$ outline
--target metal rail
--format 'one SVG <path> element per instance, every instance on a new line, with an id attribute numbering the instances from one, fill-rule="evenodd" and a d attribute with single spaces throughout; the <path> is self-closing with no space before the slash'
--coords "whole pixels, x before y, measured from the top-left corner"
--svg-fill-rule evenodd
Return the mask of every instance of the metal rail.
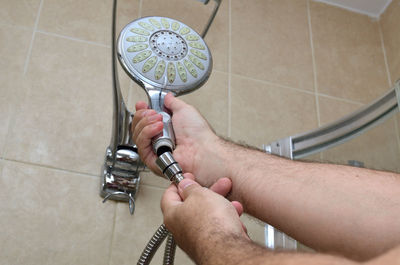
<path id="1" fill-rule="evenodd" d="M 339 120 L 314 130 L 304 133 L 284 138 L 271 143 L 264 148 L 266 152 L 270 153 L 291 159 L 296 160 L 324 150 L 343 143 L 359 135 L 383 122 L 391 116 L 400 110 L 400 79 L 390 91 L 370 104 L 351 114 Z"/>

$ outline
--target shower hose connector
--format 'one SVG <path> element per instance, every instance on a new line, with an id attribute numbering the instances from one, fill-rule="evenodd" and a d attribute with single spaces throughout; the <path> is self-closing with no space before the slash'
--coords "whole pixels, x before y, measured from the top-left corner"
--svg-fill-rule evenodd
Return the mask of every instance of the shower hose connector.
<path id="1" fill-rule="evenodd" d="M 171 152 L 167 151 L 162 154 L 157 158 L 156 163 L 162 172 L 164 176 L 177 185 L 178 185 L 180 181 L 182 181 L 184 177 L 183 178 L 182 170 L 178 163 L 174 158 L 171 153 Z"/>

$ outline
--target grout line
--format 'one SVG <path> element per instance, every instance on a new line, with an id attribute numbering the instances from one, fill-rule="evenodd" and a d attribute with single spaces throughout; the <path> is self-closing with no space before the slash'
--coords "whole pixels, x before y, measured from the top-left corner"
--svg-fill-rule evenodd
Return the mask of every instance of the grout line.
<path id="1" fill-rule="evenodd" d="M 385 66 L 387 74 L 388 81 L 389 87 L 392 87 L 391 74 L 390 75 L 389 65 L 388 63 L 386 50 L 384 41 L 383 34 L 380 21 L 378 21 L 378 28 L 380 36 L 381 45 L 382 47 L 382 51 L 383 53 Z"/>
<path id="2" fill-rule="evenodd" d="M 108 48 L 111 48 L 111 46 L 109 45 L 99 43 L 91 41 L 84 40 L 77 38 L 66 36 L 55 33 L 48 32 L 40 30 L 38 30 L 35 32 L 50 36 L 66 39 L 74 41 L 76 41 L 92 45 Z"/>
<path id="3" fill-rule="evenodd" d="M 48 165 L 41 164 L 30 162 L 13 159 L 7 158 L 3 158 L 3 161 L 19 163 L 19 164 L 23 164 L 31 166 L 39 167 L 53 170 L 65 172 L 73 174 L 76 174 L 81 175 L 87 177 L 94 178 L 98 178 L 98 176 L 87 173 L 77 171 L 66 169 L 64 169 Z"/>
<path id="4" fill-rule="evenodd" d="M 108 264 L 110 265 L 112 260 L 112 253 L 114 242 L 115 231 L 116 225 L 117 211 L 118 203 L 116 202 L 115 204 L 113 220 L 112 229 L 111 239 L 110 241 L 109 248 L 107 248 L 111 251 L 109 253 Z"/>
<path id="5" fill-rule="evenodd" d="M 257 79 L 250 77 L 232 73 L 231 75 L 257 82 L 265 84 L 282 88 L 288 89 L 307 94 L 312 95 L 316 94 L 315 93 L 308 90 L 301 89 L 279 84 L 264 80 Z M 350 103 L 360 105 L 364 105 L 365 103 L 348 99 L 337 97 L 322 93 L 318 92 L 318 96 L 320 97 L 324 97 L 341 101 L 348 103 Z M 227 73 L 225 72 L 216 70 L 212 70 L 214 71 L 222 73 Z"/>
<path id="6" fill-rule="evenodd" d="M 36 18 L 33 31 L 32 34 L 31 40 L 27 55 L 25 62 L 23 75 L 25 76 L 27 72 L 28 67 L 30 60 L 31 55 L 36 33 L 40 17 L 41 12 L 43 5 L 44 0 L 41 0 L 39 6 L 38 12 Z"/>
<path id="7" fill-rule="evenodd" d="M 317 70 L 315 56 L 315 51 L 313 41 L 312 21 L 311 20 L 310 0 L 307 0 L 307 10 L 308 22 L 309 30 L 310 44 L 312 57 L 314 86 L 315 99 L 317 118 L 317 123 L 319 128 L 321 125 L 320 109 L 319 100 L 318 86 L 317 75 Z"/>
<path id="8" fill-rule="evenodd" d="M 228 51 L 228 133 L 227 137 L 231 137 L 232 133 L 232 112 L 231 114 L 232 108 L 231 92 L 232 66 L 231 58 L 232 52 L 232 16 L 231 7 L 232 3 L 231 0 L 229 0 L 228 5 L 228 17 L 229 21 L 228 22 L 228 44 L 229 42 Z"/>
<path id="9" fill-rule="evenodd" d="M 360 102 L 351 100 L 349 99 L 341 98 L 329 95 L 322 93 L 318 93 L 319 98 L 320 97 L 324 97 L 340 101 L 353 104 L 361 105 L 365 105 L 365 103 Z"/>
<path id="10" fill-rule="evenodd" d="M 378 15 L 379 20 L 381 17 L 381 15 L 383 15 L 389 6 L 392 2 L 392 0 L 387 0 L 386 3 L 379 12 Z"/>
<path id="11" fill-rule="evenodd" d="M 311 92 L 310 90 L 306 90 L 298 88 L 291 87 L 289 86 L 283 85 L 269 81 L 263 80 L 258 79 L 246 76 L 241 75 L 239 74 L 233 73 L 230 75 L 236 76 L 241 78 L 246 79 L 253 81 L 258 82 L 269 85 L 283 88 L 288 89 L 294 90 L 296 91 L 314 95 L 315 92 Z"/>

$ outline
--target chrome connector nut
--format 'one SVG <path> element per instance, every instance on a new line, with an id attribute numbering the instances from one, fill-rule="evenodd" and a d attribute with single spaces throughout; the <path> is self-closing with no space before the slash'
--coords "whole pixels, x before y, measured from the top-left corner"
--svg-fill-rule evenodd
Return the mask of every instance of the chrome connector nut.
<path id="1" fill-rule="evenodd" d="M 165 177 L 177 184 L 183 179 L 182 173 L 182 169 L 181 168 L 170 152 L 166 152 L 162 154 L 161 154 L 156 161 L 156 163 L 162 172 Z"/>

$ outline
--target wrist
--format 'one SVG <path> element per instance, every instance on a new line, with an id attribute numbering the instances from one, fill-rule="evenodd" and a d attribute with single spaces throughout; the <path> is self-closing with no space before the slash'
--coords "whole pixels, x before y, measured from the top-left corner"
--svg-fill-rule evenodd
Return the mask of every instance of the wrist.
<path id="1" fill-rule="evenodd" d="M 196 177 L 196 181 L 198 181 L 202 186 L 209 187 L 213 184 L 219 179 L 224 177 L 228 177 L 228 164 L 226 164 L 226 160 L 225 156 L 228 152 L 224 143 L 224 140 L 214 134 L 212 134 L 202 141 L 197 143 L 197 150 L 195 157 L 195 167 L 193 172 Z"/>
<path id="2" fill-rule="evenodd" d="M 247 238 L 233 234 L 222 233 L 220 229 L 211 235 L 204 235 L 204 239 L 199 240 L 193 253 L 193 258 L 196 264 L 207 265 L 239 264 L 257 264 L 252 262 L 252 261 L 258 257 L 266 255 L 268 250 L 256 244 Z"/>
<path id="3" fill-rule="evenodd" d="M 230 141 L 228 140 L 222 139 L 224 147 L 222 156 L 224 160 L 223 162 L 227 177 L 232 180 L 232 190 L 228 199 L 238 201 L 243 204 L 246 212 L 249 208 L 248 206 L 254 203 L 249 199 L 253 198 L 252 194 L 259 188 L 261 182 L 266 180 L 268 171 L 270 167 L 270 163 L 274 163 L 274 157 L 269 155 L 262 151 L 249 146 L 243 146 Z"/>

